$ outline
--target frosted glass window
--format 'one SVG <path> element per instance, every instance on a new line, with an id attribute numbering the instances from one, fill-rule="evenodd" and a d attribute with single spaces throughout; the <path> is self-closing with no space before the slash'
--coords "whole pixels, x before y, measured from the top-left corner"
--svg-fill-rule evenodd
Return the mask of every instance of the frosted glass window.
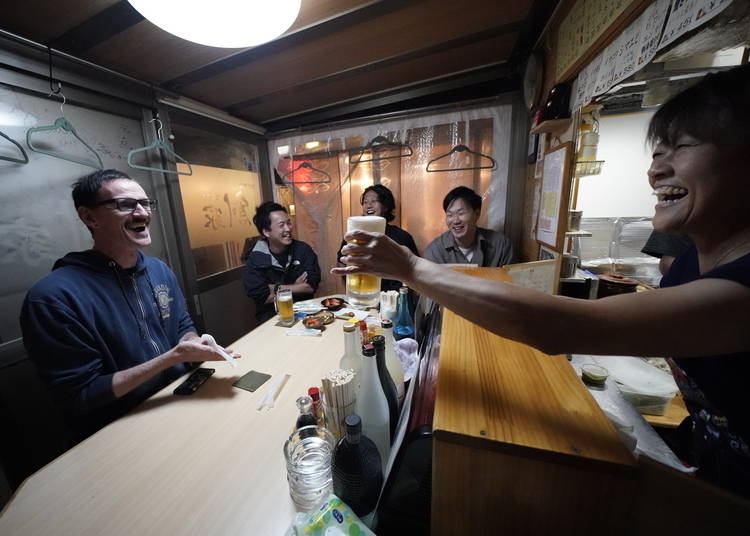
<path id="1" fill-rule="evenodd" d="M 193 175 L 178 175 L 191 250 L 199 279 L 242 266 L 241 258 L 246 239 L 257 235 L 257 231 L 252 222 L 256 207 L 261 203 L 261 195 L 257 148 L 255 145 L 173 121 L 172 128 L 175 138 L 175 151 L 191 163 Z M 187 165 L 177 164 L 178 170 L 187 171 Z"/>
<path id="2" fill-rule="evenodd" d="M 254 172 L 197 165 L 192 165 L 193 175 L 180 175 L 180 186 L 190 242 L 199 278 L 237 267 L 242 265 L 242 249 L 247 238 L 257 234 L 252 221 L 256 206 L 260 205 L 260 190 L 258 173 Z M 183 164 L 178 164 L 178 169 L 184 170 L 188 167 Z"/>

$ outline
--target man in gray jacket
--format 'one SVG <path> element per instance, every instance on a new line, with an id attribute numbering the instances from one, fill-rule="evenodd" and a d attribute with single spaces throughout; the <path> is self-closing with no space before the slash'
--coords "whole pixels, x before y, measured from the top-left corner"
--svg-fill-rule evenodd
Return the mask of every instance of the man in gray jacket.
<path id="1" fill-rule="evenodd" d="M 448 231 L 439 236 L 427 246 L 424 257 L 432 262 L 444 264 L 474 264 L 481 267 L 496 267 L 513 263 L 515 259 L 511 241 L 501 233 L 476 226 L 481 213 L 482 198 L 471 189 L 464 186 L 459 186 L 450 191 L 445 197 L 443 203 Z"/>

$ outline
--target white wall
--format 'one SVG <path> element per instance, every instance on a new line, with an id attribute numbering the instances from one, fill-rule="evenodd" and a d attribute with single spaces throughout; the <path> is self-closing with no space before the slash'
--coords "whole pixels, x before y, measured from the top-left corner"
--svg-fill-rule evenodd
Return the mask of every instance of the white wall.
<path id="1" fill-rule="evenodd" d="M 597 159 L 605 161 L 600 175 L 580 178 L 578 197 L 578 209 L 583 211 L 583 217 L 653 217 L 655 200 L 648 182 L 646 173 L 651 161 L 650 152 L 645 140 L 648 123 L 654 112 L 649 111 L 638 113 L 604 117 L 600 118 L 599 132 L 600 138 Z"/>

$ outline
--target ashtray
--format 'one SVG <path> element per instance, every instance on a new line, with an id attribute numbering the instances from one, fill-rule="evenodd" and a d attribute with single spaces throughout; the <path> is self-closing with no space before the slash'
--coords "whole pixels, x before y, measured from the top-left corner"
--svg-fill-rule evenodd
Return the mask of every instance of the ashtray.
<path id="1" fill-rule="evenodd" d="M 329 311 L 338 311 L 344 306 L 345 302 L 342 298 L 327 298 L 323 300 L 322 299 L 321 304 Z"/>

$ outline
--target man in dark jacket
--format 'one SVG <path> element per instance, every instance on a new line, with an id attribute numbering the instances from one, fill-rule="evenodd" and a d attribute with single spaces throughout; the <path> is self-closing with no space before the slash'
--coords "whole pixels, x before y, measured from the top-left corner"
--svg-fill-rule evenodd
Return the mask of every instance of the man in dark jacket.
<path id="1" fill-rule="evenodd" d="M 280 288 L 287 288 L 291 290 L 296 301 L 312 298 L 320 283 L 321 275 L 316 254 L 308 244 L 292 238 L 293 224 L 284 206 L 274 202 L 266 202 L 257 207 L 253 222 L 261 236 L 250 240 L 246 243 L 244 283 L 247 294 L 256 302 L 256 318 L 259 324 L 273 317 L 275 312 L 273 303 L 277 292 Z"/>
<path id="2" fill-rule="evenodd" d="M 70 253 L 56 262 L 52 271 L 29 290 L 22 308 L 21 323 L 25 347 L 61 408 L 77 439 L 82 439 L 119 417 L 187 371 L 189 362 L 224 359 L 217 348 L 199 339 L 185 306 L 185 301 L 172 271 L 160 260 L 146 256 L 139 250 L 151 243 L 149 225 L 157 202 L 148 198 L 140 185 L 123 173 L 115 170 L 103 170 L 83 177 L 74 185 L 73 198 L 79 217 L 91 232 L 94 243 L 92 250 Z"/>

